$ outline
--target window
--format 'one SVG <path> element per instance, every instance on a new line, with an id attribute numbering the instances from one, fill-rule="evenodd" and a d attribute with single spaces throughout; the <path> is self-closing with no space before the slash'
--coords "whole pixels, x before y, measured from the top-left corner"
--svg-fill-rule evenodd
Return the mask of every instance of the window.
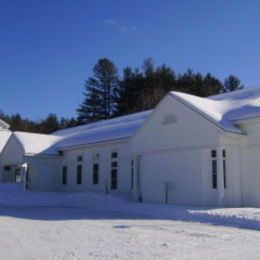
<path id="1" fill-rule="evenodd" d="M 116 190 L 117 188 L 117 169 L 111 169 L 111 188 L 112 190 Z"/>
<path id="2" fill-rule="evenodd" d="M 118 160 L 117 162 L 118 157 L 118 153 L 116 152 L 112 152 L 111 155 L 111 161 L 112 159 L 111 164 L 111 188 L 112 190 L 116 190 L 117 188 L 118 182 L 117 184 L 118 180 Z"/>
<path id="3" fill-rule="evenodd" d="M 11 167 L 9 166 L 4 166 L 4 171 L 10 171 L 11 169 Z"/>
<path id="4" fill-rule="evenodd" d="M 212 150 L 211 153 L 212 158 L 216 158 L 217 156 L 216 150 Z"/>
<path id="5" fill-rule="evenodd" d="M 83 160 L 83 156 L 78 156 L 77 159 L 78 162 L 82 162 Z"/>
<path id="6" fill-rule="evenodd" d="M 216 150 L 212 150 L 211 152 L 212 168 L 212 188 L 215 189 L 217 188 L 217 165 Z"/>
<path id="7" fill-rule="evenodd" d="M 111 167 L 115 167 L 116 169 L 117 165 L 117 161 L 113 161 L 112 163 L 111 161 Z"/>
<path id="8" fill-rule="evenodd" d="M 62 184 L 65 185 L 67 184 L 67 166 L 63 166 L 62 169 Z"/>
<path id="9" fill-rule="evenodd" d="M 131 190 L 133 190 L 134 182 L 134 162 L 132 159 L 131 164 Z"/>
<path id="10" fill-rule="evenodd" d="M 112 159 L 113 157 L 113 159 L 118 157 L 118 153 L 116 152 L 112 152 L 111 157 Z"/>
<path id="11" fill-rule="evenodd" d="M 212 188 L 215 189 L 217 188 L 217 154 L 216 150 L 212 150 L 211 152 L 212 166 Z M 227 188 L 226 175 L 226 151 L 224 150 L 222 151 L 223 163 L 223 170 L 224 186 L 225 190 Z"/>
<path id="12" fill-rule="evenodd" d="M 82 184 L 82 165 L 77 165 L 77 183 L 78 185 Z"/>
<path id="13" fill-rule="evenodd" d="M 22 181 L 21 176 L 21 169 L 20 168 L 16 168 L 15 171 L 15 182 L 18 183 Z"/>
<path id="14" fill-rule="evenodd" d="M 98 184 L 99 180 L 99 164 L 98 163 L 94 163 L 93 166 L 93 184 Z"/>

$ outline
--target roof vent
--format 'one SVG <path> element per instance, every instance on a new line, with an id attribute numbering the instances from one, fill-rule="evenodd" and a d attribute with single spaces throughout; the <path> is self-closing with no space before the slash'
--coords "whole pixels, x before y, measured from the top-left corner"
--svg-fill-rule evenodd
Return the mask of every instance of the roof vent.
<path id="1" fill-rule="evenodd" d="M 178 122 L 177 117 L 175 114 L 169 114 L 165 116 L 163 120 L 163 125 L 167 125 L 176 123 Z"/>

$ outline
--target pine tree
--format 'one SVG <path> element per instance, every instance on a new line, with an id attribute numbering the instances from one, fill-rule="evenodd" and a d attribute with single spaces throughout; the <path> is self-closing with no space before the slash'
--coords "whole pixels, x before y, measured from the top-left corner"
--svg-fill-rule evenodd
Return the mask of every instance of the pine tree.
<path id="1" fill-rule="evenodd" d="M 47 118 L 41 121 L 40 125 L 41 133 L 43 133 L 48 134 L 53 132 L 59 129 L 59 121 L 56 115 L 52 113 L 50 114 L 49 114 Z"/>
<path id="2" fill-rule="evenodd" d="M 138 91 L 136 87 L 137 85 L 136 83 L 137 75 L 130 67 L 126 67 L 123 71 L 123 77 L 121 81 L 120 82 L 119 87 L 120 88 L 116 89 L 114 97 L 115 97 L 116 107 L 115 115 L 118 116 L 136 112 L 138 110 L 137 106 L 138 102 Z"/>
<path id="3" fill-rule="evenodd" d="M 93 68 L 93 77 L 91 77 L 85 82 L 85 86 L 84 99 L 77 111 L 79 121 L 83 123 L 91 122 L 112 117 L 115 109 L 115 103 L 114 98 L 119 81 L 116 67 L 109 59 L 105 58 L 99 60 L 97 64 Z"/>
<path id="4" fill-rule="evenodd" d="M 223 89 L 224 94 L 225 92 L 229 92 L 242 89 L 244 88 L 243 84 L 241 84 L 241 81 L 236 77 L 237 76 L 231 75 L 224 80 Z"/>
<path id="5" fill-rule="evenodd" d="M 220 80 L 213 76 L 209 73 L 207 73 L 203 80 L 203 83 L 201 92 L 200 96 L 204 97 L 213 96 L 211 95 L 216 95 L 222 92 L 223 86 L 223 85 Z"/>
<path id="6" fill-rule="evenodd" d="M 97 89 L 93 87 L 94 79 L 93 79 L 86 81 L 85 86 L 86 92 L 82 93 L 85 97 L 82 103 L 77 111 L 78 113 L 78 121 L 81 123 L 79 124 L 97 121 L 103 119 L 102 112 L 103 112 L 101 99 L 99 93 Z"/>

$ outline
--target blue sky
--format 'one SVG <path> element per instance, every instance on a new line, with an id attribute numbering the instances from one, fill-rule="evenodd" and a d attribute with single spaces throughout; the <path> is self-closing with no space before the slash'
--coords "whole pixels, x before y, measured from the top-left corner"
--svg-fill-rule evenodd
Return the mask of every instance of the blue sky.
<path id="1" fill-rule="evenodd" d="M 91 76 L 91 69 L 99 58 L 108 57 L 116 64 L 120 71 L 125 66 L 139 67 L 144 59 L 152 56 L 158 66 L 163 62 L 172 66 L 176 72 L 183 72 L 188 68 L 204 73 L 209 72 L 222 79 L 231 74 L 237 75 L 246 86 L 260 85 L 260 1 L 232 0 L 175 0 L 97 0 L 93 1 L 81 0 L 0 0 L 0 108 L 8 114 L 19 112 L 22 116 L 34 119 L 41 119 L 51 112 L 61 116 L 67 117 L 76 115 L 75 111 L 82 99 L 84 80 Z"/>

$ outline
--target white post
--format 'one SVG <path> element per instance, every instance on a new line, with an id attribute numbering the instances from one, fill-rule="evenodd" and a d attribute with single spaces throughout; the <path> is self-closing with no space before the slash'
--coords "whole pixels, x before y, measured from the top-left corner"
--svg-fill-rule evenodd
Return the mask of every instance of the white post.
<path id="1" fill-rule="evenodd" d="M 28 166 L 28 164 L 26 163 L 24 163 L 21 168 L 22 171 L 21 176 L 23 187 L 23 191 L 26 191 L 26 177 Z"/>
<path id="2" fill-rule="evenodd" d="M 223 160 L 223 150 L 222 148 L 218 148 L 217 151 L 217 185 L 218 201 L 218 205 L 219 207 L 223 207 L 224 205 L 224 197 L 225 193 L 224 186 L 224 177 Z"/>

